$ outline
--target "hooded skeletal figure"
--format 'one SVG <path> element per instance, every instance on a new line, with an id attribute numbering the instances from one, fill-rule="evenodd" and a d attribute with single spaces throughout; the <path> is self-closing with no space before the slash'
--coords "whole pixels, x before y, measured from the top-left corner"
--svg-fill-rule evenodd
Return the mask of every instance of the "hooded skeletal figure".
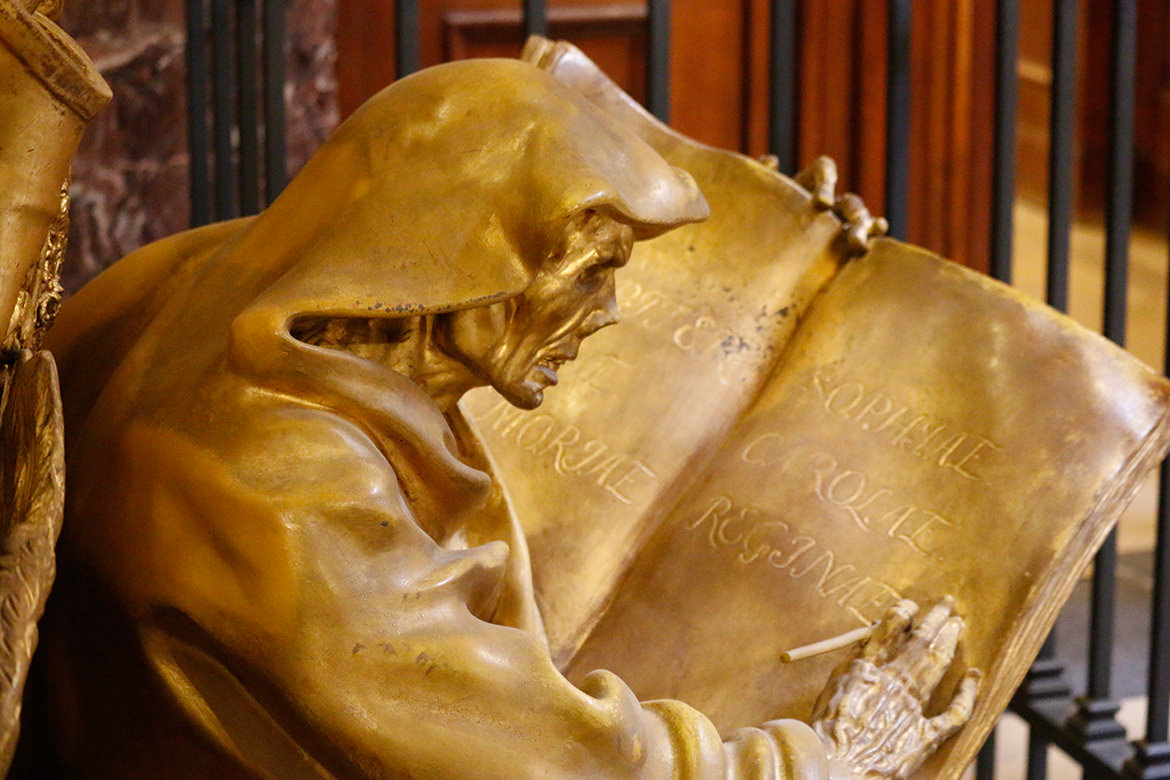
<path id="1" fill-rule="evenodd" d="M 602 302 L 556 334 L 555 356 L 533 349 L 516 382 L 529 406 L 587 333 L 611 321 L 612 268 L 624 262 L 630 242 L 706 216 L 706 205 L 691 180 L 551 77 L 522 62 L 482 61 L 444 65 L 402 80 L 376 97 L 343 126 L 263 215 L 185 233 L 137 251 L 67 303 L 50 340 L 60 363 L 68 434 L 69 493 L 59 586 L 46 625 L 41 714 L 63 777 L 98 778 L 648 778 L 826 778 L 829 764 L 814 732 L 802 723 L 779 722 L 744 731 L 725 745 L 705 717 L 678 701 L 640 704 L 618 678 L 600 671 L 575 688 L 553 666 L 534 605 L 526 546 L 473 432 L 441 392 L 443 372 L 421 379 L 383 356 L 406 348 L 472 367 L 463 374 L 495 384 L 493 327 L 522 329 L 524 312 L 556 261 L 593 257 L 591 271 L 564 287 Z"/>

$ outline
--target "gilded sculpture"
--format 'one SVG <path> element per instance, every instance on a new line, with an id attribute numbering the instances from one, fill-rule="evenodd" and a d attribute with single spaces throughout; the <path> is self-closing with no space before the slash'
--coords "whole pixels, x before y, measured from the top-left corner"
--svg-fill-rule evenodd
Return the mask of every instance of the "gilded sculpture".
<path id="1" fill-rule="evenodd" d="M 517 410 L 535 410 L 576 361 L 583 342 L 620 319 L 617 287 L 640 246 L 692 254 L 704 240 L 686 232 L 710 213 L 694 177 L 677 166 L 698 148 L 643 117 L 570 47 L 534 40 L 522 61 L 467 61 L 427 70 L 387 88 L 345 123 L 265 213 L 176 235 L 133 253 L 68 301 L 46 341 L 60 365 L 69 479 L 56 583 L 18 765 L 24 776 L 111 778 L 633 777 L 907 779 L 976 713 L 980 728 L 957 755 L 969 758 L 1030 651 L 1137 474 L 1166 447 L 1166 387 L 1119 354 L 1084 350 L 1146 400 L 1121 410 L 1127 424 L 1095 467 L 1110 488 L 1055 576 L 1037 580 L 1047 596 L 1036 615 L 1012 616 L 1012 670 L 997 669 L 991 702 L 960 640 L 974 605 L 953 600 L 930 572 L 925 614 L 888 585 L 841 611 L 866 624 L 802 654 L 826 652 L 837 674 L 805 673 L 822 693 L 814 706 L 776 702 L 801 716 L 724 729 L 680 700 L 642 701 L 612 672 L 569 669 L 596 650 L 585 641 L 598 591 L 581 576 L 579 598 L 564 600 L 534 584 L 527 529 L 555 528 L 558 515 L 605 518 L 610 508 L 587 497 L 568 508 L 550 478 L 519 468 L 506 437 L 519 423 L 466 394 L 487 387 Z M 885 231 L 854 196 L 835 197 L 832 163 L 821 160 L 791 183 L 764 163 L 706 150 L 722 160 L 701 171 L 720 209 L 741 190 L 784 205 L 786 225 L 769 238 L 765 209 L 731 217 L 731 231 L 750 225 L 773 258 L 783 305 L 750 314 L 749 327 L 723 333 L 716 318 L 680 303 L 673 345 L 712 362 L 714 379 L 736 399 L 768 401 L 802 365 L 800 321 L 835 320 L 834 297 L 893 254 L 917 283 L 940 266 L 871 239 Z M 5 625 L 5 638 L 32 637 L 48 583 L 62 495 L 60 429 L 51 356 L 32 352 L 56 314 L 71 144 L 107 94 L 83 67 L 84 85 L 55 92 L 65 122 L 46 131 L 43 151 L 56 167 L 9 193 L 36 192 L 33 221 L 0 234 L 6 315 L 3 479 L 8 522 L 40 529 L 26 548 L 40 570 L 20 624 Z M 696 499 L 682 531 L 780 571 L 793 562 L 756 534 L 788 525 L 776 519 L 733 534 L 727 528 L 760 510 Z M 607 498 L 639 511 L 631 481 L 655 472 L 568 426 L 541 452 L 553 475 L 564 476 L 563 449 L 579 441 Z M 999 444 L 964 431 L 928 450 L 920 435 L 913 456 L 969 480 Z M 769 429 L 728 466 L 748 480 L 764 465 L 779 482 L 806 455 Z M 918 507 L 880 530 L 889 541 L 932 556 L 924 529 L 954 524 Z M 56 4 L 0 0 L 0 43 L 13 30 L 43 29 Z M 716 443 L 694 451 L 666 442 L 699 497 Z M 695 391 L 645 386 L 624 397 L 627 416 L 652 413 L 642 395 L 695 405 Z M 840 366 L 831 362 L 798 387 L 832 412 Z M 618 378 L 632 365 L 608 350 L 590 365 L 587 381 L 595 391 Z M 583 540 L 564 539 L 541 564 L 574 574 Z M 812 456 L 818 481 L 865 478 L 821 452 Z M 10 727 L 21 701 L 19 680 L 5 695 L 0 721 Z M 725 690 L 737 688 L 718 659 L 697 656 Z M 635 317 L 666 303 L 638 285 Z M 768 615 L 793 622 L 804 605 L 764 604 Z M 620 647 L 613 660 L 656 658 L 652 646 Z M 966 277 L 946 289 L 1004 298 Z M 640 626 L 669 635 L 671 617 L 655 613 Z M 877 392 L 863 413 L 897 413 Z M 575 394 L 558 414 L 589 414 Z M 778 370 L 771 362 L 791 341 L 796 351 Z M 20 175 L 20 166 L 0 157 L 0 176 Z M 10 756 L 16 733 L 8 728 L 0 757 Z M 632 557 L 620 543 L 604 555 Z M 26 57 L 11 72 L 35 72 Z M 742 291 L 722 285 L 727 304 Z"/>
<path id="2" fill-rule="evenodd" d="M 893 610 L 866 663 L 892 656 L 893 663 L 860 671 L 829 692 L 819 734 L 792 720 L 737 732 L 725 745 L 702 715 L 679 702 L 638 703 L 616 676 L 598 672 L 577 689 L 553 665 L 534 601 L 525 542 L 473 430 L 455 404 L 468 388 L 488 384 L 520 408 L 534 408 L 587 336 L 619 319 L 613 285 L 635 242 L 708 215 L 694 181 L 558 81 L 524 62 L 484 61 L 440 66 L 395 84 L 341 127 L 276 203 L 260 217 L 204 228 L 152 245 L 125 259 L 68 302 L 49 340 L 59 362 L 70 437 L 68 521 L 61 547 L 62 572 L 45 628 L 46 668 L 58 728 L 51 739 L 65 776 L 110 777 L 245 777 L 511 776 L 517 773 L 640 776 L 902 776 L 970 713 L 976 682 L 972 675 L 945 713 L 926 719 L 921 710 L 954 652 L 962 622 L 942 603 L 909 634 L 907 606 Z M 890 734 L 866 732 L 855 702 L 906 683 L 917 678 L 895 752 L 878 750 Z M 888 767 L 870 761 L 873 750 L 888 754 Z"/>

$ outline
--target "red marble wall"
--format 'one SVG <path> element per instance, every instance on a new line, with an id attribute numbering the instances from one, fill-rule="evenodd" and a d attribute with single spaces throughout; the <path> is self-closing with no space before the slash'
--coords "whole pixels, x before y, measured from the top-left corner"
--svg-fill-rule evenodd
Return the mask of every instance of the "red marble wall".
<path id="1" fill-rule="evenodd" d="M 62 275 L 67 291 L 73 291 L 106 266 L 140 246 L 188 227 L 186 109 L 183 0 L 67 0 L 62 23 L 94 60 L 115 93 L 112 105 L 89 129 L 74 164 L 72 222 L 69 248 Z M 336 0 L 289 0 L 286 57 L 288 82 L 286 93 L 289 173 L 296 172 L 338 122 L 335 64 Z"/>

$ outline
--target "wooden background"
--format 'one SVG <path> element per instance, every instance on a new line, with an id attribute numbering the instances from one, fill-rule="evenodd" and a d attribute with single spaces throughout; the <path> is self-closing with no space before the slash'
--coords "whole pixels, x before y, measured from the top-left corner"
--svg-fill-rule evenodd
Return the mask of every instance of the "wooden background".
<path id="1" fill-rule="evenodd" d="M 910 240 L 966 264 L 986 270 L 990 219 L 995 18 L 991 0 L 916 0 L 913 8 Z M 800 8 L 798 156 L 802 167 L 818 154 L 830 154 L 839 164 L 843 187 L 859 192 L 874 212 L 883 212 L 886 40 L 886 0 L 806 0 Z M 766 152 L 768 0 L 675 0 L 672 7 L 672 125 L 703 142 L 756 155 Z M 1170 3 L 1160 0 L 1141 1 L 1137 125 L 1138 213 L 1158 225 L 1166 213 L 1166 182 L 1170 177 L 1170 45 Z M 645 4 L 592 0 L 550 2 L 550 36 L 572 40 L 636 98 L 644 95 Z M 427 0 L 421 4 L 422 65 L 473 56 L 517 56 L 522 42 L 519 0 Z M 1102 201 L 1108 91 L 1108 0 L 1080 0 L 1080 85 L 1078 93 L 1078 202 L 1083 214 L 1091 214 Z M 1051 0 L 1022 0 L 1021 11 L 1017 172 L 1019 193 L 1042 201 L 1045 197 Z M 394 78 L 393 0 L 339 0 L 338 75 L 343 115 Z"/>

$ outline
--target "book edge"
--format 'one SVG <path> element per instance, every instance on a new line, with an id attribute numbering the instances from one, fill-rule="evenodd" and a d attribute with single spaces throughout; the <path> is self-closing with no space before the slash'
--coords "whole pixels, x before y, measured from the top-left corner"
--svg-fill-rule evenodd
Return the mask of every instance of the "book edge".
<path id="1" fill-rule="evenodd" d="M 981 692 L 981 700 L 972 719 L 955 738 L 955 745 L 937 773 L 937 780 L 957 780 L 979 751 L 1026 675 L 1031 662 L 1025 665 L 1018 662 L 1023 658 L 1035 658 L 1077 582 L 1140 486 L 1142 479 L 1165 455 L 1170 445 L 1170 400 L 1163 391 L 1161 413 L 1139 445 L 1110 480 L 1080 524 L 1077 532 L 1034 587 L 1021 617 L 1021 627 L 1009 641 L 995 666 L 986 672 L 983 685 L 993 684 Z M 1009 675 L 1001 671 L 1018 665 L 1018 670 Z"/>

